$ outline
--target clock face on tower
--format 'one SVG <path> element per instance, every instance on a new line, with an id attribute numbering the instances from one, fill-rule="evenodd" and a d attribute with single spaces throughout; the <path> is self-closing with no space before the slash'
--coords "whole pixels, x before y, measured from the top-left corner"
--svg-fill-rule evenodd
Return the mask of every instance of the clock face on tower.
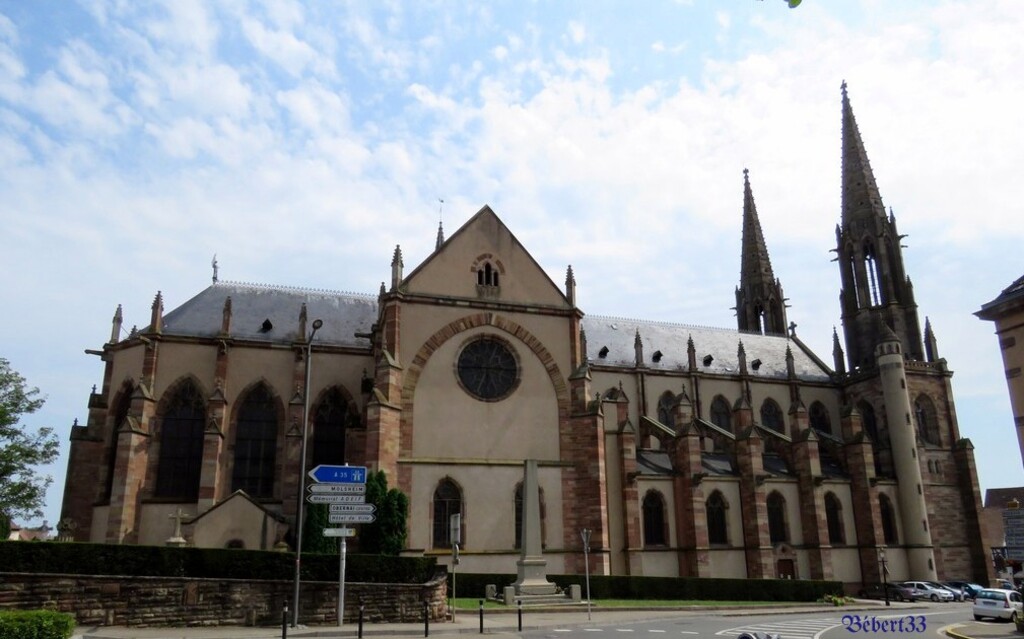
<path id="1" fill-rule="evenodd" d="M 506 343 L 498 338 L 485 336 L 473 340 L 464 346 L 458 357 L 456 371 L 460 385 L 472 396 L 483 401 L 498 401 L 510 395 L 519 383 L 519 368 L 516 356 Z"/>

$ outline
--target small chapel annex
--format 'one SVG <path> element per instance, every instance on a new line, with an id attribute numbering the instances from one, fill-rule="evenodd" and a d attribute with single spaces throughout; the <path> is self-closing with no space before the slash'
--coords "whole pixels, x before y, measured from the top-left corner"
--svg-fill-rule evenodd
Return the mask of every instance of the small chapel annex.
<path id="1" fill-rule="evenodd" d="M 435 251 L 408 273 L 396 247 L 389 282 L 374 296 L 217 281 L 168 313 L 158 293 L 148 325 L 122 340 L 120 307 L 103 354 L 103 385 L 90 396 L 87 424 L 73 427 L 62 515 L 79 541 L 163 545 L 179 509 L 189 515 L 182 534 L 194 546 L 268 548 L 293 543 L 305 395 L 310 401 L 308 466 L 349 463 L 382 470 L 411 499 L 406 555 L 434 554 L 449 562 L 451 514 L 461 513 L 461 571 L 511 573 L 518 557 L 523 461 L 538 460 L 543 547 L 549 574 L 583 572 L 580 529 L 592 529 L 590 570 L 597 574 L 842 580 L 850 589 L 882 579 L 878 550 L 885 548 L 889 579 L 964 579 L 988 584 L 992 571 L 983 546 L 982 504 L 971 441 L 960 437 L 948 368 L 927 321 L 922 329 L 894 218 L 883 206 L 844 84 L 842 94 L 842 206 L 836 232 L 842 329 L 828 362 L 811 351 L 788 326 L 782 286 L 773 272 L 746 170 L 744 176 L 741 276 L 735 294 L 736 330 L 585 315 L 578 304 L 571 266 L 562 286 L 553 282 L 492 209 L 484 207 L 446 240 L 440 230 Z M 307 389 L 304 376 L 308 336 L 315 318 L 324 322 L 311 345 L 313 375 Z"/>

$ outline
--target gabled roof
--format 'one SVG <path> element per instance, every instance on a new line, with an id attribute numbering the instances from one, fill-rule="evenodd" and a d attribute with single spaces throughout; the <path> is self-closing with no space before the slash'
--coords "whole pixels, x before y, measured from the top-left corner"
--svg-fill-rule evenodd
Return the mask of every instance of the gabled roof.
<path id="1" fill-rule="evenodd" d="M 186 525 L 193 525 L 208 517 L 213 515 L 220 509 L 230 502 L 237 500 L 242 500 L 264 513 L 271 518 L 281 522 L 288 521 L 283 515 L 267 508 L 262 504 L 258 502 L 251 497 L 243 490 L 236 490 L 236 491 L 207 510 L 188 521 L 183 523 Z"/>
<path id="2" fill-rule="evenodd" d="M 465 240 L 466 236 L 478 228 L 491 228 L 497 232 L 487 237 L 496 244 L 492 246 L 481 246 L 479 250 L 503 252 L 506 259 L 517 254 L 524 256 L 529 269 L 535 271 L 537 279 L 545 285 L 535 290 L 534 295 L 538 300 L 545 295 L 559 306 L 570 306 L 564 291 L 555 284 L 544 270 L 496 213 L 488 205 L 484 206 L 468 220 L 454 233 L 436 247 L 435 251 L 422 262 L 402 280 L 402 287 L 411 291 L 416 289 L 417 280 L 422 278 L 443 255 Z M 501 235 L 506 235 L 509 241 L 509 245 L 503 245 Z M 548 286 L 550 290 L 542 292 L 540 289 Z M 501 301 L 510 301 L 507 297 Z"/>
<path id="3" fill-rule="evenodd" d="M 703 327 L 679 324 L 589 315 L 583 318 L 583 327 L 586 333 L 587 354 L 591 364 L 628 368 L 635 367 L 634 339 L 638 330 L 643 344 L 644 366 L 653 371 L 687 370 L 688 363 L 687 350 L 688 339 L 693 338 L 698 368 L 701 372 L 726 375 L 739 373 L 738 344 L 742 341 L 746 355 L 748 373 L 754 378 L 787 379 L 786 356 L 787 347 L 793 353 L 796 377 L 802 381 L 826 382 L 830 380 L 830 371 L 820 365 L 794 341 L 784 336 L 741 332 L 737 330 Z M 652 359 L 655 351 L 661 351 L 661 356 L 657 362 Z M 609 349 L 603 358 L 599 354 L 605 348 Z M 710 355 L 710 364 L 704 365 L 705 358 Z M 754 360 L 760 360 L 759 366 L 754 367 Z"/>
<path id="4" fill-rule="evenodd" d="M 323 319 L 323 326 L 315 336 L 318 343 L 370 348 L 369 339 L 354 336 L 356 332 L 368 333 L 378 314 L 377 298 L 373 296 L 323 290 L 233 282 L 215 282 L 190 300 L 164 315 L 163 333 L 169 335 L 212 338 L 220 335 L 225 301 L 231 297 L 231 329 L 228 336 L 233 338 L 266 341 L 274 343 L 291 342 L 303 339 L 299 334 L 299 317 L 302 305 L 306 304 L 309 325 L 315 319 Z"/>

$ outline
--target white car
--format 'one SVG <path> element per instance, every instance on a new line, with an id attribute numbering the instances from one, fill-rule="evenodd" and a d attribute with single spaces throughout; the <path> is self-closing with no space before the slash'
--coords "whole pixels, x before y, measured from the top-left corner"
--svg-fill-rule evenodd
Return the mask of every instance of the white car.
<path id="1" fill-rule="evenodd" d="M 973 606 L 973 613 L 976 621 L 986 617 L 1014 621 L 1022 615 L 1022 607 L 1024 603 L 1020 593 L 1012 590 L 1002 589 L 983 589 L 976 596 Z"/>
<path id="2" fill-rule="evenodd" d="M 905 581 L 902 585 L 911 590 L 916 600 L 930 600 L 936 602 L 940 601 L 949 602 L 954 601 L 954 596 L 952 592 L 946 589 L 937 588 L 924 581 Z"/>

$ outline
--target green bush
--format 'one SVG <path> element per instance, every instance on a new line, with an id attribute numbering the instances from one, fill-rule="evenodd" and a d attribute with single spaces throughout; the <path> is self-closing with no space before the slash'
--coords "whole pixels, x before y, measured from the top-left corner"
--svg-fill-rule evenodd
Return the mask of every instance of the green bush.
<path id="1" fill-rule="evenodd" d="M 806 602 L 816 601 L 828 595 L 842 595 L 842 586 L 840 582 L 824 581 L 768 579 L 760 580 L 713 578 L 689 578 L 592 575 L 590 579 L 591 599 L 660 600 L 795 601 Z M 487 584 L 496 584 L 499 596 L 504 587 L 513 584 L 517 577 L 512 574 L 459 573 L 456 582 L 458 596 L 483 598 Z M 566 591 L 572 584 L 579 584 L 584 598 L 586 594 L 585 575 L 549 575 L 548 579 Z M 449 590 L 451 586 L 451 577 L 449 573 Z"/>
<path id="2" fill-rule="evenodd" d="M 38 611 L 0 611 L 0 639 L 66 639 L 72 635 L 75 625 L 74 617 L 70 614 L 42 610 Z"/>
<path id="3" fill-rule="evenodd" d="M 295 553 L 254 550 L 189 548 L 53 542 L 37 543 L 0 541 L 0 564 L 5 572 L 45 573 L 128 576 L 181 577 L 223 579 L 291 580 L 294 575 Z M 346 580 L 353 582 L 388 583 L 424 583 L 432 578 L 436 565 L 435 558 L 408 558 L 373 555 L 352 554 L 347 557 Z M 338 581 L 338 555 L 303 553 L 301 564 L 303 579 L 318 581 Z"/>

